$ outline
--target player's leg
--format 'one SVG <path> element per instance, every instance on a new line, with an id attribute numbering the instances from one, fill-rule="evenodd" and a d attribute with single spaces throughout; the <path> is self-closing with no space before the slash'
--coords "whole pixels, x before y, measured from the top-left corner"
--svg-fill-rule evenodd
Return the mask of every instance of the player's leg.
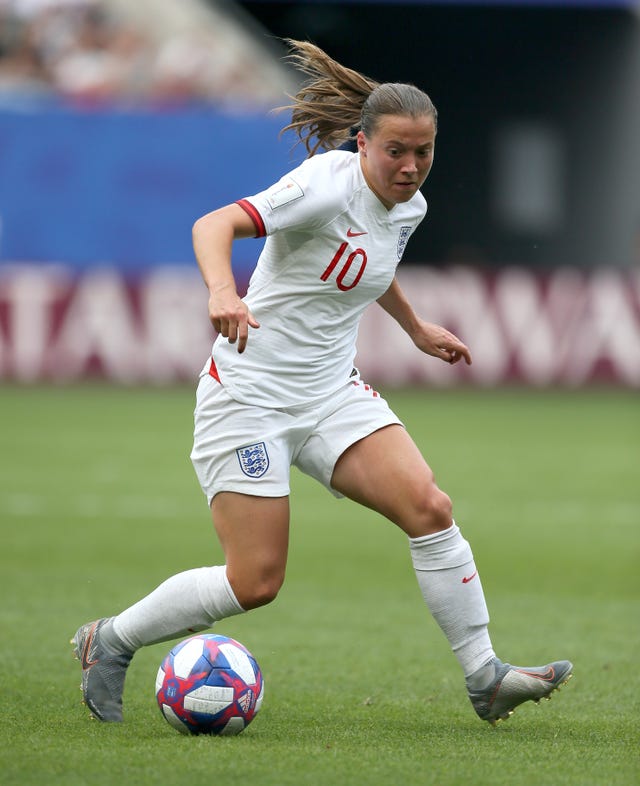
<path id="1" fill-rule="evenodd" d="M 452 506 L 450 498 L 436 484 L 434 474 L 404 427 L 399 424 L 390 424 L 358 440 L 344 451 L 336 461 L 331 478 L 331 487 L 345 496 L 380 513 L 396 524 L 412 539 L 439 533 L 452 527 Z"/>
<path id="2" fill-rule="evenodd" d="M 217 495 L 212 502 L 212 513 L 214 525 L 224 552 L 227 576 L 236 598 L 245 611 L 267 604 L 275 598 L 284 580 L 288 551 L 289 529 L 289 497 L 265 498 L 235 493 L 224 492 Z"/>
<path id="3" fill-rule="evenodd" d="M 471 702 L 479 717 L 493 723 L 510 715 L 517 706 L 525 701 L 549 697 L 551 693 L 570 678 L 573 665 L 568 661 L 560 661 L 541 667 L 516 667 L 503 663 L 495 656 L 488 631 L 489 616 L 479 575 L 470 546 L 452 519 L 450 499 L 437 486 L 432 472 L 407 432 L 400 425 L 389 425 L 356 442 L 344 451 L 336 463 L 331 481 L 334 490 L 377 511 L 398 525 L 408 535 L 412 559 L 418 583 L 427 606 L 446 636 L 463 670 Z"/>
<path id="4" fill-rule="evenodd" d="M 493 653 L 487 630 L 488 616 L 484 597 L 469 545 L 453 522 L 451 500 L 435 483 L 433 473 L 410 436 L 381 396 L 362 381 L 356 372 L 344 389 L 333 396 L 313 432 L 295 458 L 296 465 L 339 495 L 344 495 L 380 513 L 398 525 L 408 535 L 417 578 L 427 604 L 448 638 L 466 674 L 470 675 L 491 658 Z"/>
<path id="5" fill-rule="evenodd" d="M 276 595 L 284 576 L 288 547 L 290 454 L 286 437 L 290 422 L 280 411 L 273 411 L 268 419 L 265 409 L 242 405 L 231 398 L 218 380 L 204 369 L 198 386 L 195 415 L 194 444 L 191 456 L 201 486 L 211 505 L 214 522 L 224 550 L 226 564 L 184 571 L 168 579 L 147 596 L 115 617 L 88 623 L 78 630 L 72 641 L 83 668 L 83 696 L 94 715 L 103 720 L 122 720 L 122 694 L 127 666 L 134 652 L 142 646 L 190 634 L 210 627 L 214 622 L 268 602 Z M 267 433 L 270 437 L 268 447 L 259 435 Z M 247 444 L 247 435 L 255 435 L 255 442 Z"/>
<path id="6" fill-rule="evenodd" d="M 187 570 L 168 579 L 149 595 L 113 619 L 113 631 L 131 652 L 143 646 L 174 638 L 210 627 L 217 621 L 270 602 L 276 595 L 284 579 L 288 545 L 289 513 L 288 497 L 266 498 L 223 491 L 214 497 L 211 507 L 213 522 L 221 542 L 225 558 L 225 565 Z"/>
<path id="7" fill-rule="evenodd" d="M 226 565 L 199 568 L 185 571 L 170 577 L 148 595 L 116 616 L 88 623 L 78 630 L 72 642 L 83 669 L 82 688 L 85 702 L 95 716 L 104 721 L 122 721 L 122 696 L 127 667 L 135 651 L 140 647 L 188 635 L 210 627 L 217 621 L 270 602 L 276 595 L 284 579 L 287 555 L 289 516 L 288 497 L 262 498 L 232 493 L 222 493 L 213 498 L 212 515 L 225 555 Z"/>
<path id="8" fill-rule="evenodd" d="M 373 433 L 350 446 L 336 462 L 331 482 L 333 488 L 348 497 L 377 511 L 399 526 L 408 536 L 414 568 L 422 594 L 431 612 L 447 637 L 467 678 L 494 656 L 487 628 L 489 619 L 483 591 L 470 547 L 453 521 L 450 498 L 436 485 L 433 473 L 408 433 L 401 425 L 391 425 Z"/>

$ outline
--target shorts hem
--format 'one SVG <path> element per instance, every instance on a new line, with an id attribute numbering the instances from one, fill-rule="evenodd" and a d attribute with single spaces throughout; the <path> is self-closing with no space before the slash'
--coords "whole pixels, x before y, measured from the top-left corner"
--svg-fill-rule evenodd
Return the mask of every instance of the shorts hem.
<path id="1" fill-rule="evenodd" d="M 202 489 L 210 506 L 215 496 L 220 493 L 226 492 L 243 494 L 247 496 L 252 496 L 266 498 L 273 498 L 286 497 L 290 496 L 290 487 L 260 489 L 255 486 L 249 486 L 245 484 L 225 483 L 211 489 Z"/>

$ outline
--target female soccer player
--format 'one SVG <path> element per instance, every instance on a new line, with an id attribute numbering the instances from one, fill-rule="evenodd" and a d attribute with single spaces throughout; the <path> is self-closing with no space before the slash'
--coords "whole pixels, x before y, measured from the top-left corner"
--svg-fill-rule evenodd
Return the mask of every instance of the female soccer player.
<path id="1" fill-rule="evenodd" d="M 198 383 L 192 462 L 209 504 L 227 564 L 190 570 L 169 578 L 146 597 L 118 615 L 82 625 L 71 640 L 83 668 L 83 698 L 93 714 L 102 721 L 121 721 L 125 672 L 134 652 L 142 646 L 200 631 L 225 618 L 267 604 L 275 598 L 285 577 L 289 528 L 289 472 L 292 465 L 315 478 L 336 496 L 345 496 L 385 516 L 406 534 L 418 583 L 426 604 L 447 638 L 463 670 L 469 697 L 479 717 L 492 723 L 509 716 L 520 703 L 545 697 L 571 677 L 572 663 L 565 661 L 521 669 L 497 659 L 487 630 L 489 619 L 480 579 L 470 547 L 453 520 L 451 499 L 436 485 L 432 471 L 396 415 L 353 366 L 358 325 L 364 309 L 375 301 L 404 328 L 418 349 L 451 364 L 472 361 L 468 346 L 448 331 L 417 316 L 394 276 L 408 240 L 426 214 L 426 201 L 419 190 L 429 174 L 434 156 L 438 113 L 427 95 L 412 85 L 375 82 L 341 65 L 311 43 L 291 41 L 293 62 L 310 78 L 293 100 L 290 125 L 307 147 L 308 159 L 266 190 L 205 215 L 193 225 L 194 252 L 209 293 L 209 317 L 219 334 Z M 233 241 L 255 236 L 267 238 L 245 297 L 239 298 L 230 262 Z M 339 150 L 357 127 L 357 152 Z"/>

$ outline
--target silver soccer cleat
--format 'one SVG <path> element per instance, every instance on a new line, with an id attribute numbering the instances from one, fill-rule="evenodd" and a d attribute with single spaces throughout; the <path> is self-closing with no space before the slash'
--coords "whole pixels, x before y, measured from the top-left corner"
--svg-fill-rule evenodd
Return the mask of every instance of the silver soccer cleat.
<path id="1" fill-rule="evenodd" d="M 571 678 L 573 666 L 569 660 L 557 661 L 541 667 L 519 667 L 504 663 L 496 658 L 493 662 L 495 673 L 493 681 L 483 690 L 469 690 L 469 698 L 478 716 L 494 725 L 501 720 L 505 720 L 512 715 L 516 707 L 530 699 L 537 703 L 543 698 L 550 699 L 553 692 L 557 690 Z"/>
<path id="2" fill-rule="evenodd" d="M 101 641 L 100 630 L 111 618 L 104 618 L 96 621 L 87 623 L 79 628 L 70 642 L 74 647 L 74 655 L 82 664 L 82 681 L 81 686 L 84 702 L 96 718 L 102 721 L 122 722 L 122 697 L 127 669 L 133 654 L 117 652 L 108 647 Z"/>

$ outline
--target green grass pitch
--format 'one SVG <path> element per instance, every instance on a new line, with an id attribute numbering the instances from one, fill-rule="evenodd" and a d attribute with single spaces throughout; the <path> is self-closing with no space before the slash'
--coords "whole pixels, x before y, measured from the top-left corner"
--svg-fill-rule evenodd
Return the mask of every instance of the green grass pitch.
<path id="1" fill-rule="evenodd" d="M 171 574 L 190 567 L 219 563 L 222 557 L 189 461 L 194 393 L 191 389 L 124 389 L 89 385 L 69 388 L 0 388 L 0 583 L 3 601 L 0 607 L 0 783 L 5 784 L 152 784 L 286 786 L 384 786 L 437 784 L 628 785 L 639 783 L 640 405 L 637 392 L 602 390 L 568 392 L 502 391 L 387 391 L 388 399 L 406 423 L 454 503 L 456 519 L 472 543 L 492 615 L 491 633 L 498 655 L 517 664 L 534 666 L 559 657 L 574 660 L 575 678 L 549 703 L 523 705 L 510 720 L 494 729 L 474 716 L 457 663 L 420 599 L 403 534 L 381 518 L 346 501 L 338 501 L 295 470 L 292 477 L 292 535 L 287 582 L 273 605 L 222 623 L 216 629 L 246 643 L 261 664 L 266 682 L 265 703 L 253 724 L 237 738 L 183 737 L 164 721 L 155 705 L 154 676 L 169 643 L 139 651 L 127 677 L 124 724 L 90 722 L 79 693 L 80 670 L 67 641 L 80 623 L 124 609 Z"/>

